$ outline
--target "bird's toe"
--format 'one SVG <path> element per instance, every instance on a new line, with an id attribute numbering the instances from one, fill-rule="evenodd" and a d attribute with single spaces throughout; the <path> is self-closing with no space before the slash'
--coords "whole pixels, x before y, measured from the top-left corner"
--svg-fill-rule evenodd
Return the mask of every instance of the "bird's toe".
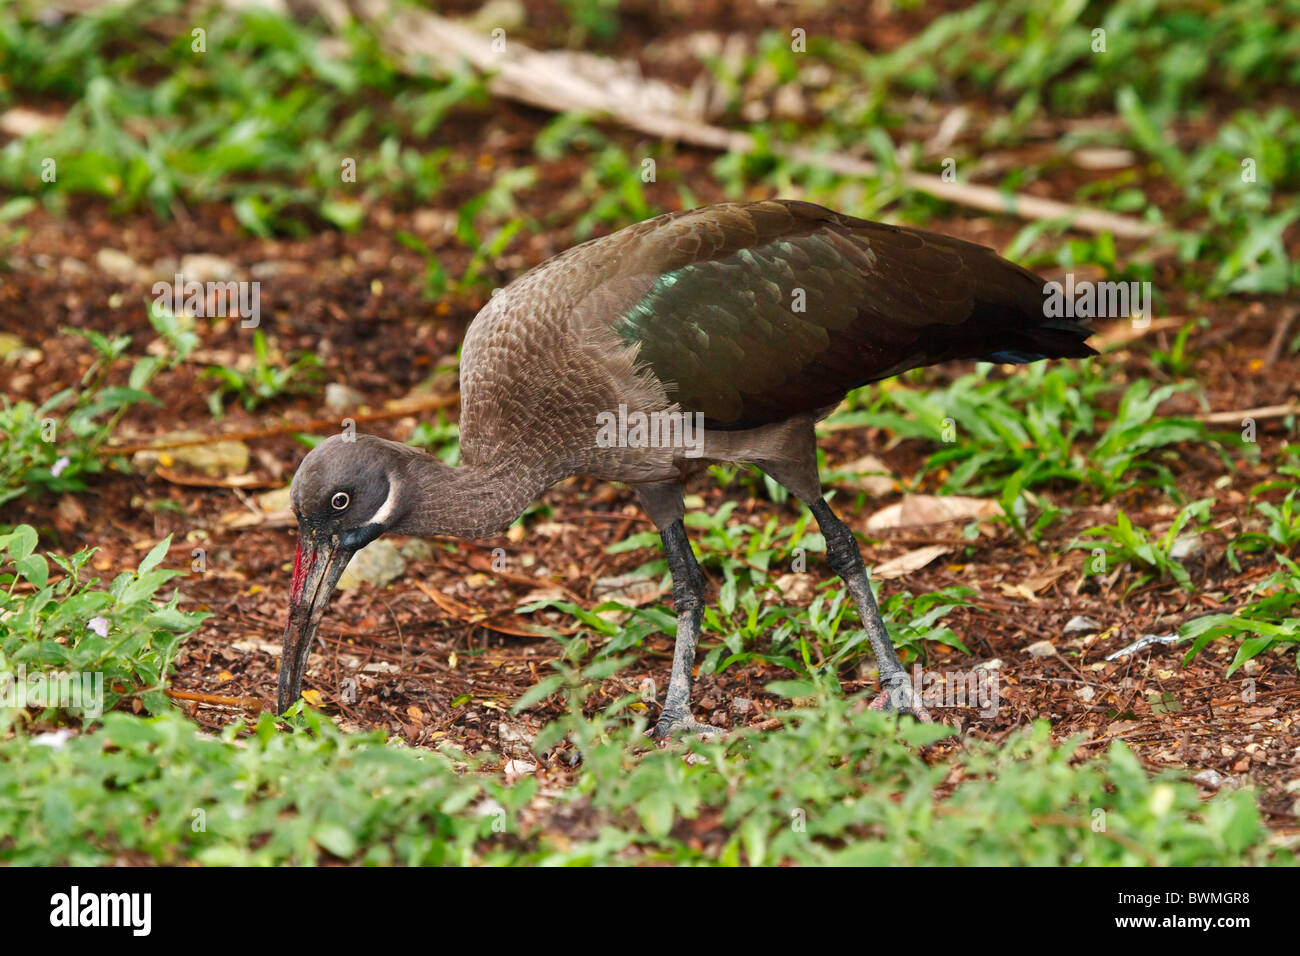
<path id="1" fill-rule="evenodd" d="M 676 715 L 665 713 L 653 727 L 646 731 L 645 736 L 662 741 L 670 738 L 696 734 L 700 735 L 721 737 L 725 732 L 722 728 L 700 723 L 688 714 L 684 715 Z"/>
<path id="2" fill-rule="evenodd" d="M 883 691 L 869 704 L 869 709 L 909 714 L 921 721 L 928 723 L 933 721 L 919 694 L 905 674 L 900 674 L 895 679 L 882 681 Z"/>

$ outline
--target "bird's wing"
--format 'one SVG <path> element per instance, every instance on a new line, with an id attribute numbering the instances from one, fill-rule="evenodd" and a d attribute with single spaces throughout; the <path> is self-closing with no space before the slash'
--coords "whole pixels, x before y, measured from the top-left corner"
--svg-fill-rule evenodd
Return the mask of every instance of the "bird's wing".
<path id="1" fill-rule="evenodd" d="M 684 410 L 702 412 L 713 427 L 748 428 L 835 405 L 849 389 L 918 366 L 953 358 L 975 358 L 1015 352 L 1032 357 L 1062 354 L 1093 354 L 1082 342 L 1086 329 L 1042 329 L 1042 281 L 983 247 L 942 236 L 846 217 L 808 203 L 774 202 L 717 205 L 647 223 L 618 252 L 616 267 L 630 292 L 610 308 L 613 329 Z"/>

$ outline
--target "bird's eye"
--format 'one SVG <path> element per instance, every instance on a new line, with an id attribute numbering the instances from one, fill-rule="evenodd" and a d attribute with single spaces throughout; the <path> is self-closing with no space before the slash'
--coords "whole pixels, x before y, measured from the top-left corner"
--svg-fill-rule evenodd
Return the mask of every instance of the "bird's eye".
<path id="1" fill-rule="evenodd" d="M 340 511 L 345 510 L 349 505 L 350 501 L 350 497 L 347 493 L 339 492 L 334 494 L 331 500 L 331 504 L 334 509 Z"/>

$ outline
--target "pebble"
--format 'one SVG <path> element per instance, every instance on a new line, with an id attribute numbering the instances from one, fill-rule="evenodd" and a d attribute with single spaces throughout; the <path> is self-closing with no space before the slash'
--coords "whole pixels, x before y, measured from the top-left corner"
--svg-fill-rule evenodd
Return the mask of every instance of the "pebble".
<path id="1" fill-rule="evenodd" d="M 207 253 L 187 254 L 181 259 L 180 272 L 186 282 L 193 281 L 204 283 L 211 281 L 228 281 L 235 278 L 236 268 L 234 264 L 223 257 Z"/>
<path id="2" fill-rule="evenodd" d="M 25 347 L 24 343 L 21 338 L 10 333 L 0 333 L 0 361 L 6 360 L 11 355 L 17 356 Z"/>
<path id="3" fill-rule="evenodd" d="M 1174 541 L 1169 553 L 1172 560 L 1181 561 L 1204 552 L 1204 543 L 1201 535 L 1194 533 L 1179 535 Z"/>
<path id="4" fill-rule="evenodd" d="M 100 271 L 124 280 L 133 281 L 140 277 L 141 268 L 132 257 L 120 250 L 112 248 L 101 248 L 96 254 L 96 263 Z"/>
<path id="5" fill-rule="evenodd" d="M 169 468 L 179 466 L 184 470 L 197 471 L 212 477 L 222 477 L 246 473 L 249 466 L 250 455 L 249 446 L 238 440 L 224 440 L 194 445 L 188 445 L 154 451 L 139 451 L 132 458 L 132 465 L 136 470 L 148 473 L 152 471 L 160 464 Z M 201 433 L 193 431 L 178 431 L 163 436 L 159 443 L 204 438 Z"/>
<path id="6" fill-rule="evenodd" d="M 1195 774 L 1192 779 L 1196 782 L 1213 789 L 1218 789 L 1222 787 L 1225 782 L 1225 778 L 1217 771 L 1213 769 L 1205 769 Z"/>
<path id="7" fill-rule="evenodd" d="M 382 587 L 397 579 L 405 572 L 406 563 L 395 545 L 386 538 L 379 538 L 355 554 L 344 571 L 338 582 L 338 588 L 346 590 L 366 585 Z"/>
<path id="8" fill-rule="evenodd" d="M 853 476 L 853 484 L 873 496 L 882 496 L 892 493 L 895 489 L 895 482 L 889 467 L 880 459 L 873 455 L 868 455 L 834 469 Z"/>
<path id="9" fill-rule="evenodd" d="M 334 410 L 346 410 L 354 408 L 362 404 L 366 400 L 360 392 L 342 383 L 334 382 L 326 385 L 324 395 L 324 402 L 327 407 Z"/>
<path id="10" fill-rule="evenodd" d="M 426 562 L 432 560 L 435 552 L 432 544 L 425 539 L 413 538 L 400 546 L 399 551 L 402 557 L 410 562 Z"/>

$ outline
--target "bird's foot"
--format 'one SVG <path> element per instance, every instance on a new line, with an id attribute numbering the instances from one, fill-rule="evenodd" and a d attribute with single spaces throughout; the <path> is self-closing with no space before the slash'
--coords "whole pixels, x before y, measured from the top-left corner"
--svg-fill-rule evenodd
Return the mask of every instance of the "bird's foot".
<path id="1" fill-rule="evenodd" d="M 868 709 L 910 714 L 921 722 L 932 722 L 932 718 L 922 701 L 921 696 L 914 687 L 912 682 L 905 673 L 901 672 L 890 678 L 882 678 L 882 693 L 871 702 Z"/>
<path id="2" fill-rule="evenodd" d="M 723 729 L 698 722 L 687 712 L 676 712 L 664 711 L 656 725 L 645 732 L 645 736 L 658 740 L 665 740 L 671 737 L 698 734 L 721 737 L 724 733 Z"/>

